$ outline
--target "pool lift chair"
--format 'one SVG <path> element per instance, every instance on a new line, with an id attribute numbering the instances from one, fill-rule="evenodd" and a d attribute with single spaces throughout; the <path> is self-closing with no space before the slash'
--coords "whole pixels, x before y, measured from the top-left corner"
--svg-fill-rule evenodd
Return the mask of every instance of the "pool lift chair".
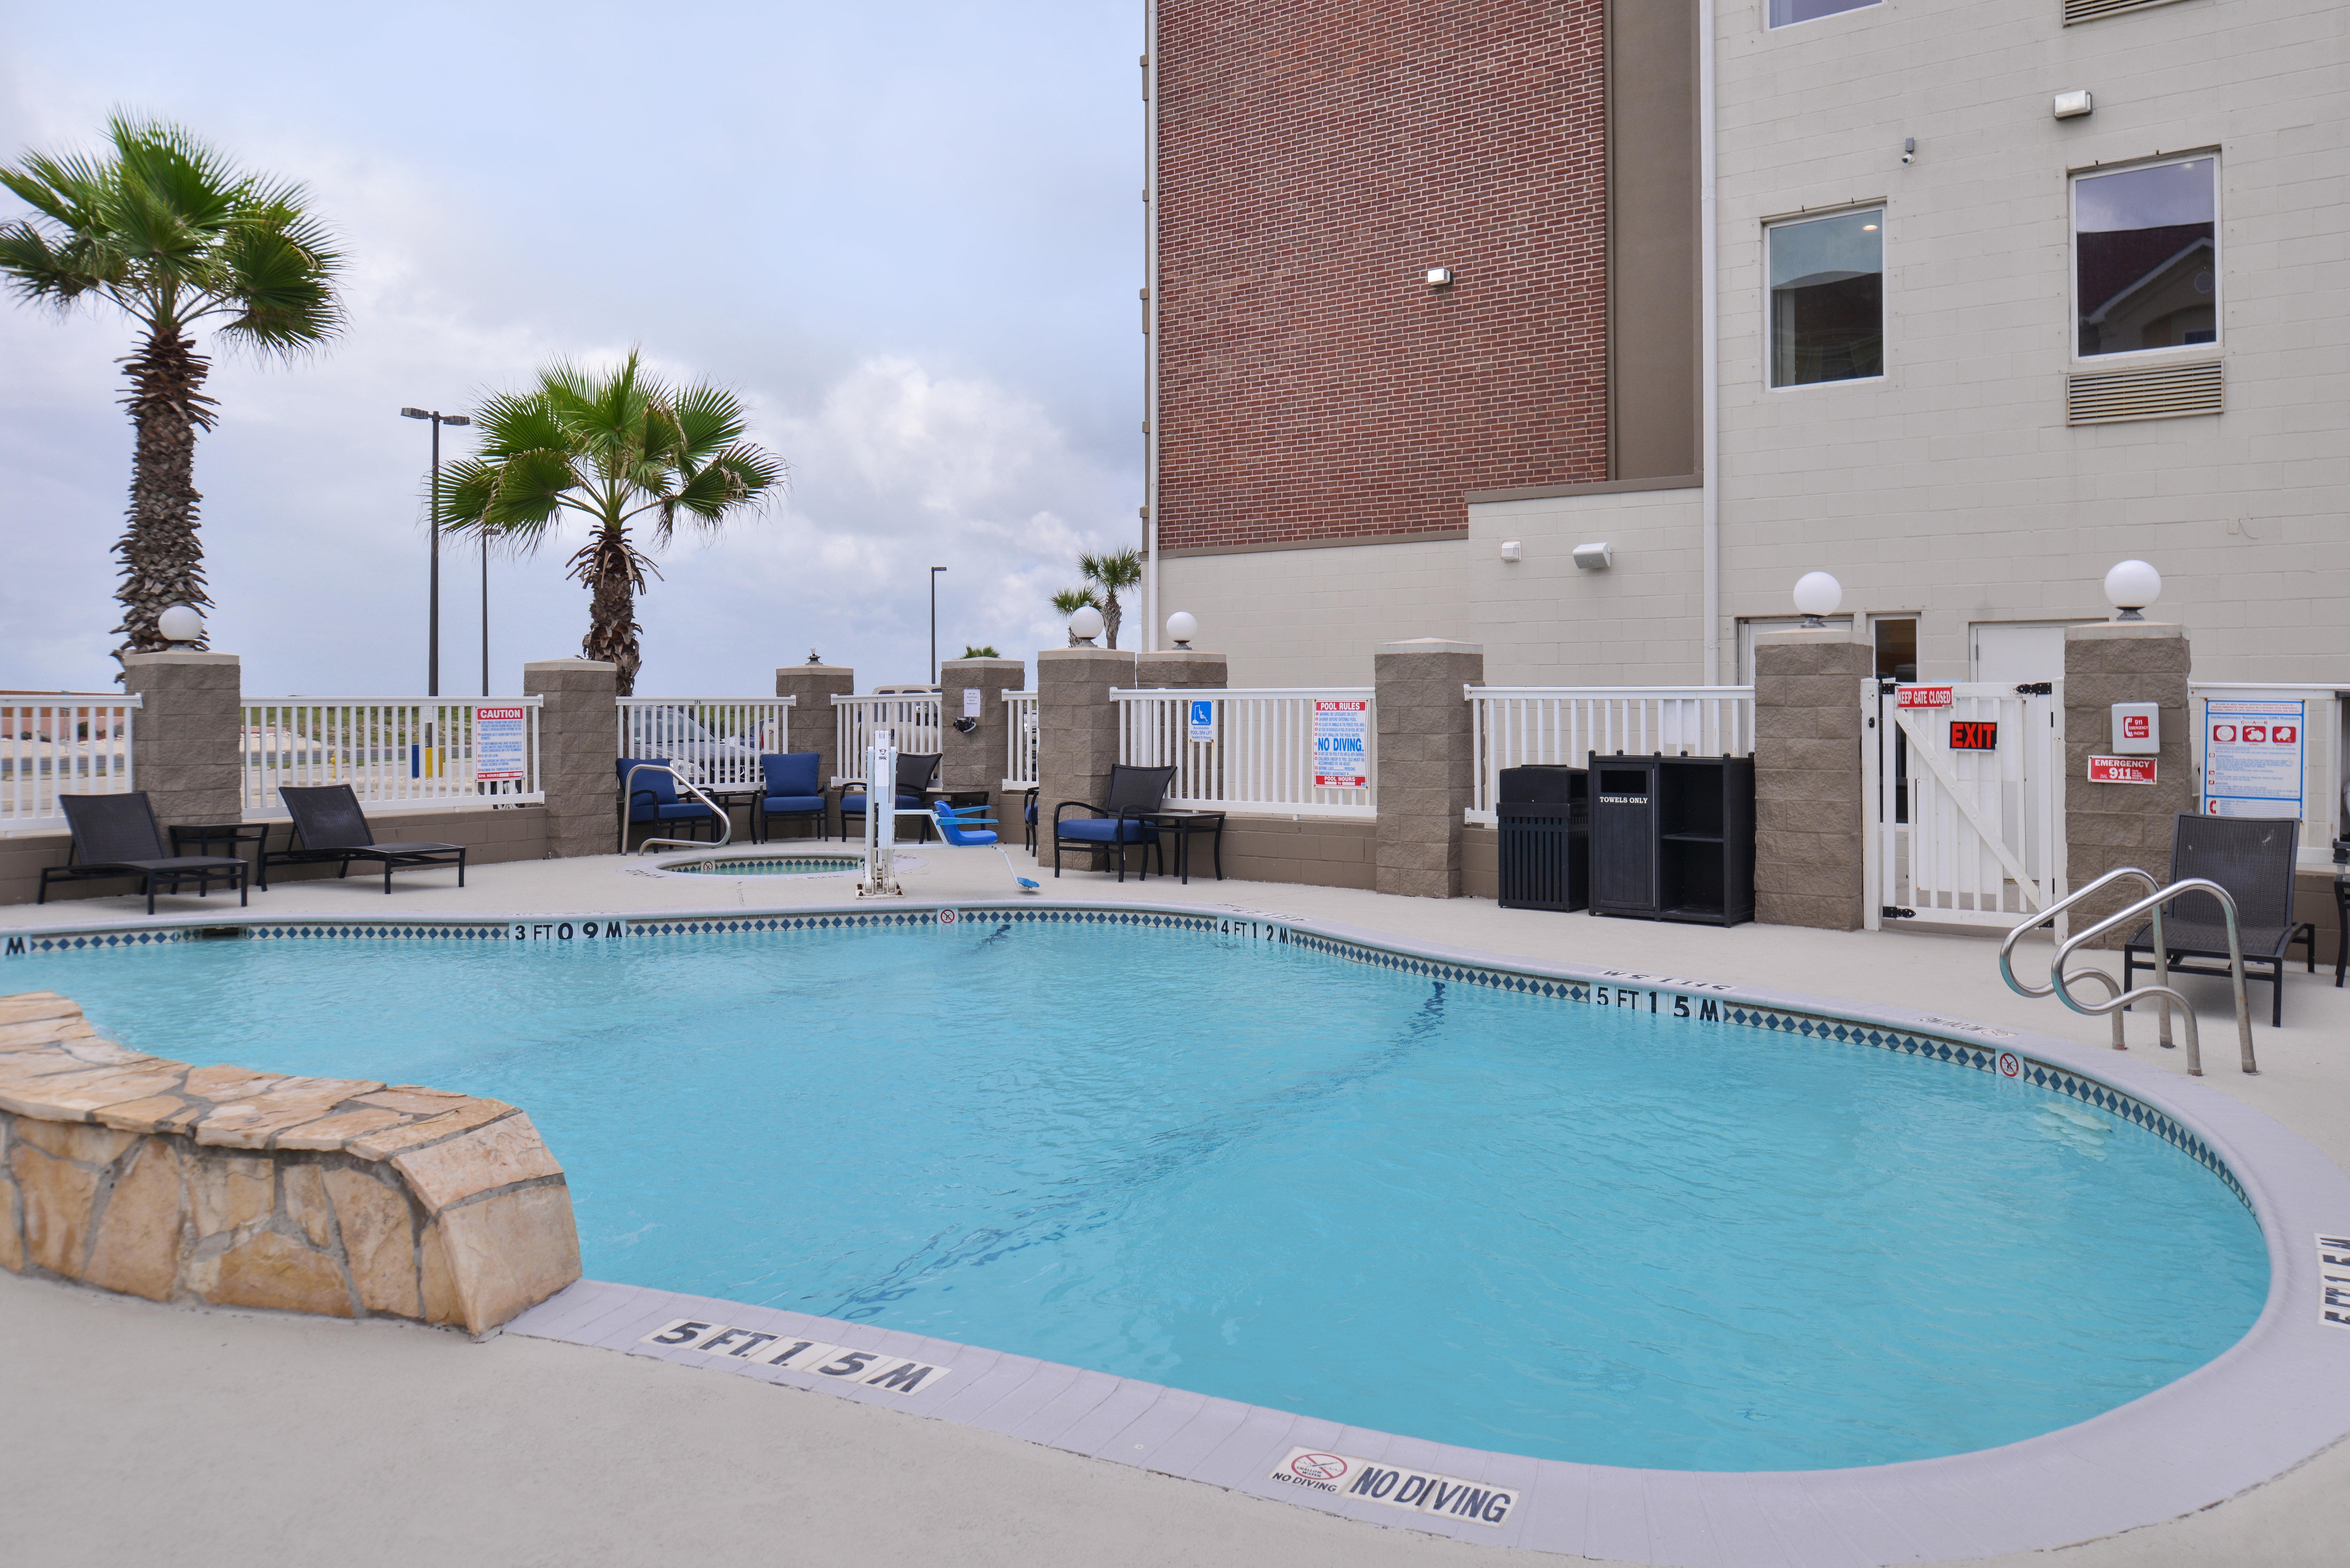
<path id="1" fill-rule="evenodd" d="M 628 852 L 627 833 L 630 826 L 650 825 L 659 827 L 685 823 L 690 829 L 704 822 L 712 823 L 712 846 L 731 842 L 731 815 L 698 786 L 669 758 L 644 759 L 623 757 L 615 761 L 624 798 L 618 853 Z M 700 840 L 663 837 L 646 839 L 640 849 L 658 844 L 690 847 Z M 694 796 L 693 802 L 681 800 L 677 791 L 681 784 Z"/>
<path id="2" fill-rule="evenodd" d="M 984 806 L 957 808 L 941 800 L 933 804 L 934 817 L 942 836 L 951 845 L 960 846 L 989 846 L 996 848 L 1012 877 L 1024 894 L 1040 893 L 1040 882 L 1019 876 L 1009 858 L 1008 852 L 993 827 L 993 818 L 977 815 L 988 809 Z"/>
<path id="3" fill-rule="evenodd" d="M 732 842 L 732 817 L 695 783 L 667 762 L 620 758 L 622 786 L 627 797 L 620 829 L 621 853 L 626 853 L 627 828 L 635 822 L 682 820 L 691 823 L 711 818 L 719 826 L 706 846 L 715 849 Z M 640 796 L 657 799 L 664 794 L 673 802 L 678 786 L 691 794 L 700 804 L 689 806 L 679 801 L 675 815 L 640 815 Z M 699 838 L 686 839 L 653 836 L 641 841 L 637 853 L 645 854 L 659 846 L 691 848 L 703 846 Z M 641 774 L 652 777 L 654 786 L 639 790 L 636 782 Z"/>
<path id="4" fill-rule="evenodd" d="M 943 753 L 905 753 L 894 752 L 891 776 L 896 784 L 895 805 L 899 815 L 910 814 L 928 825 L 931 819 L 924 797 L 936 776 Z M 867 787 L 856 793 L 843 793 L 840 803 L 842 837 L 845 841 L 849 817 L 863 819 L 868 815 L 868 794 L 871 780 L 877 776 L 868 765 L 866 778 L 845 782 Z"/>
<path id="5" fill-rule="evenodd" d="M 1144 854 L 1139 875 L 1147 879 L 1150 850 L 1159 847 L 1157 835 L 1142 820 L 1162 809 L 1166 791 L 1177 769 L 1173 766 L 1149 767 L 1114 763 L 1104 805 L 1096 806 L 1085 802 L 1063 802 L 1056 806 L 1052 824 L 1055 877 L 1060 876 L 1062 850 L 1105 852 L 1114 848 L 1118 857 L 1118 881 L 1123 882 L 1128 846 L 1140 846 Z M 1065 819 L 1065 813 L 1076 809 L 1094 815 L 1075 819 Z M 1160 850 L 1160 870 L 1164 872 L 1164 848 Z"/>
<path id="6" fill-rule="evenodd" d="M 382 865 L 386 896 L 391 892 L 391 876 L 396 869 L 454 865 L 460 888 L 464 887 L 466 847 L 455 844 L 419 841 L 378 843 L 352 788 L 347 784 L 319 786 L 281 786 L 279 794 L 294 823 L 294 835 L 286 850 L 263 856 L 260 886 L 266 891 L 268 867 L 273 865 L 340 862 L 339 877 L 346 877 L 353 860 L 373 861 Z"/>
<path id="7" fill-rule="evenodd" d="M 241 857 L 173 856 L 167 847 L 145 792 L 115 794 L 60 794 L 56 797 L 70 826 L 71 845 L 68 865 L 41 868 L 35 902 L 43 904 L 51 881 L 138 877 L 151 916 L 159 885 L 175 893 L 184 881 L 196 881 L 202 897 L 216 877 L 239 890 L 240 908 L 247 905 L 248 865 Z"/>
<path id="8" fill-rule="evenodd" d="M 2057 996 L 2070 1010 L 2090 1016 L 2107 1015 L 2113 1020 L 2111 1048 L 2126 1050 L 2120 1013 L 2140 999 L 2158 1002 L 2158 1044 L 2171 1049 L 2171 1009 L 2178 1007 L 2185 1033 L 2189 1075 L 2202 1076 L 2196 1014 L 2187 997 L 2168 984 L 2170 946 L 2164 941 L 2164 909 L 2184 894 L 2210 894 L 2223 919 L 2242 1073 L 2257 1075 L 2236 907 L 2231 894 L 2216 882 L 2192 877 L 2163 886 L 2140 867 L 2120 867 L 2108 872 L 2013 927 L 2001 944 L 2000 971 L 2008 988 L 2025 997 Z M 2012 964 L 2015 948 L 2027 932 L 2055 925 L 2074 907 L 2123 880 L 2134 880 L 2150 889 L 2145 896 L 2093 925 L 2057 941 L 2047 986 L 2030 985 L 2016 979 Z M 2156 983 L 2126 990 L 2101 969 L 2086 968 L 2068 971 L 2065 966 L 2077 950 L 2149 913 Z M 2075 998 L 2069 987 L 2084 980 L 2095 980 L 2106 987 L 2107 1000 L 2091 1004 Z"/>
<path id="9" fill-rule="evenodd" d="M 893 806 L 858 810 L 863 830 L 865 868 L 855 891 L 858 898 L 902 896 L 903 889 L 897 880 L 895 865 L 896 830 L 899 819 L 912 816 L 928 824 L 935 821 L 916 793 L 911 805 L 902 804 L 908 797 L 901 792 Z M 936 772 L 938 756 L 916 753 L 914 771 L 901 765 L 908 760 L 896 752 L 892 731 L 877 728 L 870 732 L 866 759 L 866 779 L 890 778 L 903 783 L 911 770 L 925 782 Z"/>

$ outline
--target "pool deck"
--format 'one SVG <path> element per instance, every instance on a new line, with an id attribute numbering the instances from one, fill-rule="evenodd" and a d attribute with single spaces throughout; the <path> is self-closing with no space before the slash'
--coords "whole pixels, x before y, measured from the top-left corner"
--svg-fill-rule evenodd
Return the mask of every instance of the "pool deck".
<path id="1" fill-rule="evenodd" d="M 15 1501 L 4 1531 L 39 1562 L 107 1561 L 172 1547 L 203 1562 L 328 1553 L 364 1563 L 439 1549 L 461 1561 L 598 1562 L 1404 1563 L 1494 1561 L 1497 1550 L 1364 1522 L 851 1399 L 512 1332 L 484 1344 L 404 1326 L 172 1309 L 0 1274 L 0 1382 L 12 1395 L 0 1455 Z M 1415 900 L 1293 885 L 1128 880 L 1074 873 L 1046 883 L 1048 897 L 1243 908 L 1496 955 L 1672 975 L 1904 1008 L 2101 1047 L 2106 1025 L 2006 991 L 1989 940 L 1909 931 L 1842 934 L 1751 925 L 1725 930 L 1500 909 L 1485 900 Z M 475 867 L 462 892 L 445 873 L 404 874 L 388 898 L 380 881 L 297 882 L 255 897 L 249 913 L 359 919 L 786 909 L 847 902 L 844 878 L 646 877 L 642 866 L 601 857 Z M 2334 990 L 2330 968 L 2288 978 L 2285 1029 L 2256 1028 L 2262 1075 L 2240 1075 L 2223 982 L 2188 981 L 2204 1021 L 2206 1086 L 2275 1118 L 2340 1166 L 2350 1166 L 2350 992 Z M 2339 1563 L 2350 1519 L 2350 1445 L 2339 1445 L 2217 1506 L 2066 1549 L 2064 1561 L 2085 1564 Z M 924 846 L 903 878 L 910 900 L 998 899 L 1013 892 L 993 851 Z M 0 929 L 142 922 L 136 900 L 109 898 L 0 908 Z M 2184 1074 L 2183 1053 L 2155 1050 L 2144 1016 L 2131 1022 L 2132 1068 Z M 1950 1499 L 1953 1514 L 1996 1519 L 2013 1500 L 1997 1493 Z M 159 917 L 219 912 L 217 898 L 159 899 Z"/>

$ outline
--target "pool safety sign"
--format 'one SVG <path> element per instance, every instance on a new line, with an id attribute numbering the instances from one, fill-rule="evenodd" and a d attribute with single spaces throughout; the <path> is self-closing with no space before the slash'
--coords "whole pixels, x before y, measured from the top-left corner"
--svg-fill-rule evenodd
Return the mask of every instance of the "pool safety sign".
<path id="1" fill-rule="evenodd" d="M 640 1337 L 639 1344 L 686 1349 L 714 1357 L 809 1374 L 819 1379 L 909 1395 L 937 1386 L 951 1374 L 950 1367 L 798 1336 L 731 1326 L 710 1321 L 681 1317 Z"/>
<path id="2" fill-rule="evenodd" d="M 525 710 L 518 706 L 476 706 L 473 711 L 475 776 L 477 782 L 520 782 L 525 778 Z"/>
<path id="3" fill-rule="evenodd" d="M 1216 703 L 1213 700 L 1195 699 L 1186 703 L 1186 729 L 1188 741 L 1194 743 L 1211 744 L 1217 741 L 1217 726 Z"/>
<path id="4" fill-rule="evenodd" d="M 1906 685 L 1898 688 L 1898 706 L 1904 709 L 1923 709 L 1948 708 L 1954 705 L 1954 689 L 1949 685 L 1930 686 Z"/>
<path id="5" fill-rule="evenodd" d="M 2095 783 L 2152 785 L 2158 782 L 2157 758 L 2145 756 L 2126 756 L 2093 754 L 2086 759 L 2087 782 Z"/>
<path id="6" fill-rule="evenodd" d="M 1457 1519 L 1497 1528 L 1503 1524 L 1517 1498 L 1514 1490 L 1308 1448 L 1295 1448 L 1272 1470 L 1270 1480 L 1292 1488 L 1337 1498 L 1359 1499 L 1419 1513 Z"/>
<path id="7" fill-rule="evenodd" d="M 1315 704 L 1313 767 L 1315 788 L 1361 789 L 1367 784 L 1367 730 L 1369 701 L 1363 700 L 1317 700 Z"/>
<path id="8" fill-rule="evenodd" d="M 2202 812 L 2212 815 L 2293 818 L 2303 815 L 2305 702 L 2298 701 L 2212 699 L 2205 702 Z"/>

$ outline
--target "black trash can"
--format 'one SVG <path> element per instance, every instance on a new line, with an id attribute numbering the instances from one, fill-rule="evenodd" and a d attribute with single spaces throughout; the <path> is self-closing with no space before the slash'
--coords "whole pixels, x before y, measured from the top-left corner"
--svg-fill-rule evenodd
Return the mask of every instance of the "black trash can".
<path id="1" fill-rule="evenodd" d="M 1585 769 L 1562 765 L 1531 765 L 1501 770 L 1497 803 L 1500 904 L 1506 908 L 1576 911 L 1586 909 L 1588 893 L 1588 774 Z"/>

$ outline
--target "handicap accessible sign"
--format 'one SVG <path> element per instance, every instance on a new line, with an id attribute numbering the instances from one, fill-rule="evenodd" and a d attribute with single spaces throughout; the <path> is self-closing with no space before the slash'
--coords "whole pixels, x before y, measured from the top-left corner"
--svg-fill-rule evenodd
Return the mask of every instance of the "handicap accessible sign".
<path id="1" fill-rule="evenodd" d="M 1217 740 L 1216 702 L 1209 699 L 1196 699 L 1187 702 L 1187 734 L 1189 741 L 1194 743 L 1211 744 Z"/>

